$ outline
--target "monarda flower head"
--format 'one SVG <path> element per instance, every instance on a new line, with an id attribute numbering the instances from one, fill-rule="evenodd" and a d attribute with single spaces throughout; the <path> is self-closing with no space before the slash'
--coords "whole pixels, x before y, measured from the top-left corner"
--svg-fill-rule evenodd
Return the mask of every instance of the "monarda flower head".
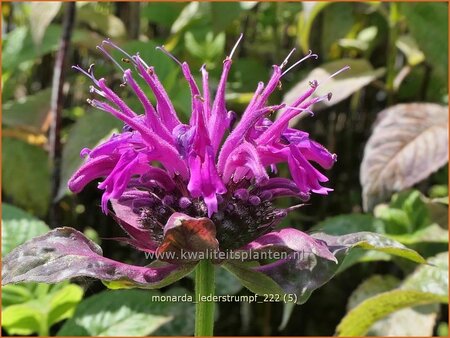
<path id="1" fill-rule="evenodd" d="M 134 266 L 114 261 L 102 256 L 101 249 L 77 231 L 69 228 L 59 228 L 33 241 L 39 241 L 40 246 L 28 243 L 12 253 L 6 261 L 8 271 L 2 280 L 6 283 L 28 280 L 54 282 L 77 276 L 97 277 L 117 287 L 157 288 L 168 284 L 188 274 L 205 257 L 233 272 L 250 290 L 260 293 L 295 294 L 297 303 L 305 301 L 312 291 L 330 279 L 338 268 L 338 259 L 351 247 L 368 239 L 362 233 L 336 237 L 320 234 L 308 235 L 294 228 L 274 229 L 286 215 L 300 205 L 284 209 L 277 207 L 273 201 L 286 196 L 307 200 L 311 193 L 327 194 L 331 189 L 321 185 L 329 180 L 318 168 L 330 169 L 336 161 L 336 156 L 310 138 L 308 133 L 289 127 L 289 121 L 300 114 L 312 114 L 311 107 L 317 102 L 330 99 L 332 95 L 312 96 L 320 84 L 315 79 L 293 104 L 267 105 L 268 98 L 280 85 L 284 75 L 306 59 L 318 57 L 311 53 L 284 70 L 292 53 L 279 65 L 274 65 L 272 75 L 267 84 L 259 83 L 251 100 L 237 123 L 235 114 L 227 109 L 225 99 L 226 84 L 237 44 L 223 62 L 223 69 L 216 93 L 212 95 L 206 68 L 201 67 L 201 83 L 197 84 L 187 63 L 179 61 L 164 49 L 159 48 L 178 63 L 191 92 L 191 116 L 188 124 L 182 123 L 154 68 L 148 65 L 138 54 L 130 55 L 108 39 L 97 48 L 123 71 L 123 86 L 128 86 L 140 101 L 141 111 L 134 111 L 108 85 L 106 79 L 96 79 L 92 66 L 86 71 L 78 66 L 74 67 L 93 80 L 91 91 L 95 97 L 87 101 L 94 107 L 113 115 L 124 123 L 123 131 L 92 149 L 82 149 L 81 154 L 86 160 L 69 181 L 69 189 L 78 193 L 91 181 L 103 178 L 98 187 L 103 191 L 101 206 L 104 213 L 112 215 L 129 237 L 119 239 L 158 259 L 147 267 Z M 290 177 L 277 177 L 277 165 L 287 163 Z M 123 65 L 111 56 L 108 49 L 115 49 L 123 53 Z M 143 90 L 149 90 L 153 93 L 156 103 L 155 107 Z M 141 88 L 136 80 L 138 75 L 149 87 Z M 280 117 L 274 121 L 270 117 L 280 111 Z M 23 267 L 35 266 L 27 273 Z M 42 264 L 43 255 L 49 260 Z M 22 252 L 28 250 L 25 260 Z M 132 66 L 124 70 L 124 64 Z M 21 264 L 14 266 L 21 259 Z"/>
<path id="2" fill-rule="evenodd" d="M 208 217 L 214 224 L 221 249 L 236 249 L 270 231 L 289 211 L 275 208 L 273 202 L 277 198 L 291 196 L 306 200 L 311 193 L 327 194 L 330 189 L 320 185 L 328 180 L 314 165 L 329 169 L 336 160 L 336 156 L 311 139 L 307 133 L 288 127 L 289 120 L 301 113 L 309 113 L 313 104 L 330 96 L 312 98 L 318 82 L 311 82 L 311 87 L 290 108 L 283 105 L 268 106 L 267 101 L 271 93 L 279 86 L 287 60 L 281 66 L 273 65 L 273 74 L 266 86 L 259 84 L 253 97 L 237 124 L 234 112 L 226 110 L 225 91 L 227 79 L 232 63 L 233 50 L 223 63 L 223 70 L 216 94 L 212 96 L 205 67 L 201 67 L 202 85 L 198 86 L 191 73 L 189 65 L 175 60 L 179 64 L 190 89 L 192 114 L 188 125 L 180 121 L 170 100 L 152 67 L 148 66 L 138 55 L 129 55 L 123 51 L 125 57 L 135 67 L 135 75 L 131 69 L 123 70 L 123 80 L 132 90 L 142 105 L 142 112 L 134 112 L 107 84 L 105 79 L 96 79 L 91 68 L 88 73 L 76 67 L 90 77 L 94 83 L 92 90 L 99 98 L 87 100 L 92 106 L 110 113 L 124 122 L 123 131 L 93 149 L 84 149 L 81 154 L 86 157 L 86 162 L 69 180 L 69 188 L 74 192 L 80 192 L 88 182 L 98 178 L 106 177 L 98 186 L 103 190 L 102 209 L 107 214 L 109 200 L 118 217 L 123 219 L 119 209 L 128 209 L 133 215 L 133 226 L 148 232 L 154 242 L 153 246 L 158 247 L 163 239 L 164 226 L 173 213 L 181 213 L 191 217 Z M 155 95 L 156 108 L 152 104 L 134 79 L 136 75 L 141 76 Z M 270 177 L 268 171 L 276 172 L 276 165 L 287 162 L 291 174 L 289 178 Z M 105 47 L 121 48 L 106 40 L 99 48 L 108 57 L 112 59 Z M 282 108 L 284 112 L 281 118 L 273 122 L 268 117 Z M 316 55 L 311 53 L 299 62 Z M 131 222 L 128 214 L 126 221 Z"/>

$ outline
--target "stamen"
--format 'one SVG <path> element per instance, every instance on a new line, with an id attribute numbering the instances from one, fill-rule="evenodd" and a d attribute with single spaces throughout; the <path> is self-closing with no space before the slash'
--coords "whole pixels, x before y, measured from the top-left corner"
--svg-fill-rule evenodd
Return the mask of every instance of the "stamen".
<path id="1" fill-rule="evenodd" d="M 103 91 L 102 91 L 98 89 L 94 86 L 91 85 L 90 88 L 90 93 L 94 93 L 103 97 L 106 98 L 106 97 Z"/>
<path id="2" fill-rule="evenodd" d="M 318 57 L 318 55 L 317 54 L 313 54 L 311 50 L 310 50 L 308 55 L 307 55 L 300 60 L 295 63 L 286 70 L 283 72 L 281 76 L 283 76 L 292 69 L 304 61 L 312 57 L 314 57 L 316 60 Z"/>
<path id="3" fill-rule="evenodd" d="M 109 59 L 123 72 L 125 72 L 125 70 L 110 54 L 101 46 L 97 46 L 97 50 L 98 49 Z"/>
<path id="4" fill-rule="evenodd" d="M 182 63 L 171 53 L 164 48 L 164 45 L 160 46 L 157 46 L 156 49 L 161 51 L 166 55 L 170 57 L 172 59 L 181 67 L 182 67 Z"/>
<path id="5" fill-rule="evenodd" d="M 305 206 L 309 205 L 311 204 L 307 204 L 303 203 L 302 204 L 298 204 L 287 208 L 283 210 L 285 210 L 288 213 Z"/>
<path id="6" fill-rule="evenodd" d="M 232 59 L 233 55 L 235 52 L 239 44 L 243 37 L 243 33 L 241 33 L 237 41 L 231 51 L 228 57 L 226 58 L 231 59 Z"/>
<path id="7" fill-rule="evenodd" d="M 128 59 L 132 60 L 132 56 L 125 51 L 121 48 L 112 42 L 111 41 L 110 39 L 106 39 L 108 40 L 103 40 L 101 44 L 103 45 L 104 44 L 110 45 L 112 47 L 116 49 L 125 55 Z"/>
<path id="8" fill-rule="evenodd" d="M 285 108 L 292 110 L 303 112 L 306 112 L 310 114 L 310 116 L 314 116 L 314 112 L 309 109 L 305 108 L 301 108 L 292 106 L 286 106 Z"/>
<path id="9" fill-rule="evenodd" d="M 330 76 L 330 78 L 332 78 L 341 73 L 345 71 L 350 69 L 350 66 L 347 65 L 345 66 L 341 69 L 337 71 Z"/>
<path id="10" fill-rule="evenodd" d="M 279 67 L 280 67 L 281 70 L 287 63 L 292 54 L 295 52 L 296 48 L 293 48 L 291 51 L 284 60 Z"/>
<path id="11" fill-rule="evenodd" d="M 194 96 L 194 98 L 201 101 L 202 102 L 206 101 L 205 100 L 202 96 L 197 94 L 197 95 Z"/>
<path id="12" fill-rule="evenodd" d="M 93 74 L 95 65 L 93 62 L 89 67 L 87 71 L 88 73 Z"/>
<path id="13" fill-rule="evenodd" d="M 136 64 L 136 66 L 138 62 L 142 64 L 146 69 L 150 68 L 150 66 L 141 58 L 139 53 L 135 53 L 137 54 L 133 56 L 132 59 Z"/>
<path id="14" fill-rule="evenodd" d="M 324 82 L 320 84 L 322 87 L 327 83 L 333 78 L 339 74 L 350 69 L 350 66 L 346 65 L 348 66 L 345 66 L 328 77 Z"/>
<path id="15" fill-rule="evenodd" d="M 313 105 L 319 102 L 326 100 L 330 101 L 332 97 L 332 93 L 330 92 L 326 94 L 321 96 L 316 97 L 303 104 L 302 106 L 308 107 Z"/>
<path id="16" fill-rule="evenodd" d="M 93 64 L 89 67 L 88 71 L 85 71 L 84 69 L 77 65 L 76 66 L 72 66 L 72 69 L 74 69 L 80 72 L 89 78 L 97 85 L 98 85 L 98 81 L 93 74 Z"/>
<path id="17" fill-rule="evenodd" d="M 309 81 L 309 83 L 310 87 L 314 89 L 318 87 L 319 85 L 318 81 L 316 80 L 311 80 L 313 81 Z"/>

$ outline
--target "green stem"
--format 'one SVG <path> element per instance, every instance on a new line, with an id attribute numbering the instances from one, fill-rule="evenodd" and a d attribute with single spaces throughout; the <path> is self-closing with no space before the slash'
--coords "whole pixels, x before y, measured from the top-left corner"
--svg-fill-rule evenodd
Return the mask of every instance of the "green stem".
<path id="1" fill-rule="evenodd" d="M 396 42 L 398 38 L 398 23 L 400 15 L 399 11 L 399 7 L 398 3 L 393 2 L 389 4 L 389 34 L 387 64 L 386 87 L 388 95 L 388 103 L 389 105 L 393 104 L 394 98 L 394 82 L 396 74 L 395 73 L 396 47 Z"/>
<path id="2" fill-rule="evenodd" d="M 215 305 L 212 300 L 215 290 L 215 285 L 214 266 L 210 260 L 202 260 L 197 264 L 195 279 L 195 291 L 197 299 L 195 319 L 195 336 L 213 336 L 214 316 L 214 309 Z"/>
<path id="3" fill-rule="evenodd" d="M 49 335 L 49 330 L 48 319 L 46 315 L 42 317 L 40 322 L 39 323 L 38 336 L 43 337 L 48 337 Z"/>

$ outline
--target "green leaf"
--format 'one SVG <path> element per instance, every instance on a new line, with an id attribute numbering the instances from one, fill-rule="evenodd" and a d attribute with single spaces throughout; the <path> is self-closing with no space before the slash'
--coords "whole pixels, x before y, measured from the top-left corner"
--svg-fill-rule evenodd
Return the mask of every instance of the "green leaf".
<path id="1" fill-rule="evenodd" d="M 428 62 L 434 69 L 433 75 L 442 80 L 444 86 L 447 82 L 448 72 L 448 54 L 442 51 L 448 51 L 448 3 L 425 2 L 423 3 L 417 3 L 413 5 L 403 3 L 401 9 L 408 24 L 408 28 L 418 44 L 420 48 L 425 54 Z M 443 88 L 442 93 L 447 92 L 447 88 Z"/>
<path id="2" fill-rule="evenodd" d="M 235 276 L 225 269 L 216 266 L 215 274 L 216 292 L 217 295 L 232 295 L 238 293 L 242 289 L 242 285 L 238 279 Z"/>
<path id="3" fill-rule="evenodd" d="M 41 43 L 44 36 L 46 30 L 48 26 L 58 13 L 61 6 L 61 2 L 52 2 L 36 2 L 30 3 L 30 12 L 29 16 L 30 26 L 30 30 L 32 35 L 33 41 L 38 48 Z"/>
<path id="4" fill-rule="evenodd" d="M 79 154 L 82 149 L 86 147 L 89 148 L 93 147 L 114 130 L 122 128 L 122 122 L 107 113 L 99 111 L 88 111 L 87 114 L 80 118 L 69 130 L 66 143 L 64 146 L 62 157 L 61 182 L 62 182 L 58 194 L 58 198 L 61 198 L 68 192 L 67 183 L 74 172 L 79 168 L 83 161 Z"/>
<path id="5" fill-rule="evenodd" d="M 334 3 L 323 11 L 323 15 L 321 39 L 321 49 L 325 55 L 325 60 L 329 60 L 331 55 L 336 56 L 336 50 L 337 42 L 348 34 L 354 23 L 353 4 L 347 3 Z M 321 54 L 321 59 L 324 57 Z"/>
<path id="6" fill-rule="evenodd" d="M 401 287 L 403 289 L 411 289 L 436 294 L 448 299 L 448 252 L 443 252 L 429 259 L 428 261 L 430 265 L 423 265 L 418 267 L 411 275 L 406 278 Z"/>
<path id="7" fill-rule="evenodd" d="M 435 223 L 439 225 L 444 228 L 448 228 L 448 196 L 442 198 L 435 198 L 426 200 L 426 206 L 429 214 L 430 222 Z"/>
<path id="8" fill-rule="evenodd" d="M 401 309 L 419 305 L 439 303 L 448 303 L 448 252 L 444 252 L 428 260 L 431 265 L 421 265 L 403 282 L 396 289 L 389 291 L 389 289 L 398 285 L 397 281 L 391 277 L 373 277 L 362 284 L 352 296 L 349 303 L 351 309 L 338 326 L 337 331 L 338 335 L 343 336 L 360 336 L 365 335 L 373 324 L 384 317 Z M 421 313 L 428 314 L 433 313 L 436 308 L 422 308 Z M 416 320 L 422 320 L 429 324 L 430 318 L 420 317 Z"/>
<path id="9" fill-rule="evenodd" d="M 184 3 L 165 2 L 157 3 L 147 2 L 149 3 L 142 4 L 143 7 L 141 11 L 143 17 L 147 18 L 150 22 L 158 24 L 166 28 L 170 28 L 173 23 L 179 15 L 186 4 Z"/>
<path id="10" fill-rule="evenodd" d="M 74 284 L 70 284 L 50 295 L 49 302 L 50 310 L 48 314 L 48 325 L 51 326 L 56 323 L 60 321 L 71 317 L 74 312 L 76 307 L 81 300 L 83 296 L 84 290 L 79 286 Z"/>
<path id="11" fill-rule="evenodd" d="M 29 32 L 28 28 L 24 26 L 16 28 L 10 32 L 6 34 L 3 39 L 2 52 L 3 53 L 2 62 L 3 71 L 7 71 L 11 69 L 16 62 L 17 59 L 20 54 L 27 44 L 32 41 L 27 41 L 28 32 Z"/>
<path id="12" fill-rule="evenodd" d="M 390 205 L 391 207 L 404 210 L 408 217 L 412 231 L 417 230 L 429 224 L 429 216 L 427 208 L 425 202 L 425 198 L 419 191 L 415 190 L 409 191 L 404 191 L 394 195 Z"/>
<path id="13" fill-rule="evenodd" d="M 398 221 L 392 224 L 392 219 L 387 218 L 385 214 L 381 214 L 382 208 L 376 208 L 376 214 L 379 219 L 367 214 L 357 214 L 341 215 L 329 218 L 313 227 L 312 231 L 320 231 L 332 235 L 342 235 L 349 234 L 360 231 L 368 231 L 383 234 L 386 238 L 390 238 L 403 244 L 412 244 L 420 242 L 434 241 L 438 242 L 445 241 L 447 232 L 436 225 L 431 225 L 419 231 L 410 234 L 404 232 L 410 223 L 408 216 L 405 211 L 384 206 L 385 209 L 389 209 L 389 217 L 394 218 L 393 214 L 399 213 L 402 217 L 403 224 L 401 224 L 403 232 L 399 235 L 387 234 L 385 228 L 385 222 L 391 221 L 389 224 L 391 228 L 399 227 Z M 385 261 L 390 259 L 389 252 L 383 250 L 374 252 L 356 248 L 354 248 L 345 258 L 338 271 L 339 273 L 357 263 L 381 260 Z"/>
<path id="14" fill-rule="evenodd" d="M 372 275 L 361 283 L 357 288 L 353 291 L 348 300 L 347 308 L 350 310 L 356 307 L 364 301 L 372 297 L 382 293 L 390 291 L 396 288 L 400 285 L 401 281 L 397 278 L 393 276 L 389 275 Z"/>
<path id="15" fill-rule="evenodd" d="M 34 237 L 44 234 L 50 230 L 48 226 L 43 222 L 22 210 L 14 206 L 2 202 L 2 257 L 9 253 L 13 249 Z"/>
<path id="16" fill-rule="evenodd" d="M 404 244 L 412 244 L 424 242 L 439 242 L 444 243 L 448 242 L 448 230 L 444 229 L 447 223 L 448 215 L 448 211 L 446 207 L 441 204 L 432 202 L 416 190 L 409 190 L 394 195 L 389 205 L 381 204 L 376 207 L 374 211 L 376 217 L 383 221 L 385 225 L 387 236 L 396 240 Z"/>
<path id="17" fill-rule="evenodd" d="M 33 42 L 29 27 L 18 27 L 9 33 L 5 35 L 3 43 L 2 68 L 4 72 L 9 74 L 17 68 L 28 62 L 28 65 L 33 64 L 41 59 L 41 57 L 58 49 L 62 30 L 62 25 L 50 24 L 46 30 L 45 34 L 38 48 Z M 96 45 L 100 42 L 99 36 L 92 32 L 82 29 L 75 29 L 73 33 L 72 42 L 74 45 L 88 47 L 94 50 Z"/>
<path id="18" fill-rule="evenodd" d="M 238 20 L 243 10 L 239 3 L 240 2 L 210 2 L 211 17 L 211 21 L 215 32 L 220 32 L 227 29 L 234 21 Z"/>
<path id="19" fill-rule="evenodd" d="M 320 1 L 322 2 L 302 2 L 303 10 L 299 16 L 298 25 L 298 33 L 297 35 L 299 44 L 305 54 L 310 49 L 309 44 L 310 35 L 312 26 L 314 21 L 320 12 L 326 7 L 333 2 Z"/>
<path id="20" fill-rule="evenodd" d="M 157 335 L 191 335 L 193 331 L 193 321 L 194 310 L 192 302 L 164 301 L 159 302 L 154 298 L 162 295 L 179 297 L 188 296 L 186 290 L 174 288 L 165 293 L 154 290 L 131 290 L 103 291 L 84 300 L 78 307 L 73 317 L 66 322 L 58 333 L 59 336 L 144 336 L 152 334 Z"/>
<path id="21" fill-rule="evenodd" d="M 191 2 L 183 8 L 176 20 L 173 23 L 171 27 L 171 34 L 175 34 L 181 31 L 195 19 L 199 17 L 202 5 L 201 3 L 197 2 Z"/>
<path id="22" fill-rule="evenodd" d="M 400 243 L 385 236 L 379 234 L 368 232 L 360 232 L 339 236 L 333 236 L 322 233 L 318 233 L 312 234 L 312 237 L 326 242 L 329 247 L 344 245 L 351 248 L 361 248 L 367 250 L 374 250 L 396 256 L 402 257 L 417 263 L 426 263 L 426 260 L 419 254 L 415 251 L 406 247 Z"/>
<path id="23" fill-rule="evenodd" d="M 448 230 L 444 229 L 437 224 L 432 224 L 422 229 L 410 234 L 404 234 L 396 235 L 388 234 L 387 236 L 391 238 L 404 244 L 409 245 L 420 243 L 429 242 L 444 243 L 448 243 Z"/>
<path id="24" fill-rule="evenodd" d="M 37 332 L 45 334 L 45 328 L 43 332 L 41 326 L 45 324 L 45 319 L 35 306 L 31 306 L 25 303 L 24 304 L 14 305 L 8 307 L 2 311 L 2 327 L 7 331 L 9 335 L 29 335 Z"/>
<path id="25" fill-rule="evenodd" d="M 346 215 L 341 215 L 327 218 L 323 221 L 314 226 L 311 230 L 323 232 L 332 235 L 342 235 L 357 232 L 363 231 L 367 231 L 379 233 L 384 233 L 384 226 L 383 222 L 368 214 L 348 214 Z"/>
<path id="26" fill-rule="evenodd" d="M 224 49 L 225 43 L 225 33 L 221 32 L 214 37 L 212 32 L 208 32 L 201 42 L 197 41 L 191 31 L 187 31 L 185 35 L 185 45 L 188 51 L 193 55 L 205 61 L 213 62 L 218 56 L 222 54 Z"/>
<path id="27" fill-rule="evenodd" d="M 15 304 L 19 304 L 23 303 L 32 299 L 33 295 L 29 288 L 24 285 L 20 284 L 14 285 L 8 285 L 2 286 L 1 290 L 2 296 L 2 307 L 5 308 L 11 305 Z"/>
<path id="28" fill-rule="evenodd" d="M 47 29 L 40 45 L 38 49 L 32 41 L 31 33 L 29 29 L 25 27 L 18 27 L 10 33 L 5 36 L 2 59 L 3 63 L 2 66 L 4 71 L 12 71 L 23 62 L 37 60 L 42 56 L 52 51 L 57 50 L 61 31 L 61 27 L 54 25 L 50 25 Z"/>
<path id="29" fill-rule="evenodd" d="M 395 312 L 378 321 L 372 325 L 367 335 L 374 336 L 409 336 L 414 335 L 427 336 L 431 336 L 435 322 L 438 308 L 437 304 L 428 304 L 430 305 L 421 306 L 414 308 L 405 308 Z M 349 299 L 348 306 L 349 310 L 353 309 L 365 300 L 384 292 L 390 291 L 400 285 L 400 280 L 390 275 L 374 275 L 369 278 L 359 285 L 357 289 L 352 293 Z"/>
<path id="30" fill-rule="evenodd" d="M 50 103 L 51 89 L 44 89 L 32 95 L 27 96 L 19 100 L 10 101 L 3 104 L 2 110 L 2 124 L 8 127 L 16 127 L 35 133 L 42 133 L 44 128 L 43 128 L 48 116 L 50 108 Z"/>
<path id="31" fill-rule="evenodd" d="M 284 293 L 280 286 L 276 284 L 273 280 L 262 273 L 251 270 L 249 269 L 256 264 L 250 263 L 245 263 L 235 264 L 230 262 L 224 264 L 223 267 L 234 275 L 238 277 L 240 281 L 244 286 L 255 294 L 264 295 L 264 294 L 283 295 Z"/>
<path id="32" fill-rule="evenodd" d="M 48 156 L 43 149 L 19 140 L 8 138 L 3 138 L 2 151 L 2 172 L 3 184 L 2 188 L 5 194 L 13 200 L 15 204 L 33 212 L 33 214 L 44 216 L 47 211 L 50 199 L 50 177 Z"/>
<path id="33" fill-rule="evenodd" d="M 81 301 L 83 294 L 83 289 L 77 285 L 73 284 L 64 285 L 62 288 L 50 288 L 44 284 L 37 284 L 36 290 L 39 291 L 39 286 L 44 286 L 40 293 L 35 293 L 33 298 L 23 303 L 9 306 L 2 311 L 2 326 L 7 330 L 9 334 L 28 335 L 34 333 L 39 333 L 39 335 L 48 335 L 49 329 L 52 325 L 71 316 L 77 304 Z"/>
<path id="34" fill-rule="evenodd" d="M 124 23 L 117 17 L 111 14 L 98 10 L 98 6 L 94 4 L 87 4 L 81 7 L 78 7 L 76 16 L 76 20 L 78 24 L 82 23 L 90 26 L 93 30 L 97 30 L 105 36 L 112 38 L 120 38 L 126 36 L 126 29 Z"/>
<path id="35" fill-rule="evenodd" d="M 227 101 L 231 103 L 230 100 L 235 100 L 233 96 L 238 96 L 247 95 L 248 97 L 241 104 L 244 108 L 250 101 L 253 95 L 253 92 L 257 86 L 258 82 L 262 80 L 260 75 L 267 73 L 267 67 L 260 62 L 262 61 L 257 59 L 243 58 L 236 58 L 236 60 L 233 59 L 233 66 L 231 69 L 231 76 L 229 77 L 233 79 L 232 87 L 240 93 L 227 93 L 226 97 Z M 242 93 L 245 91 L 250 93 Z"/>
<path id="36" fill-rule="evenodd" d="M 377 251 L 366 250 L 361 248 L 355 247 L 346 255 L 342 263 L 339 267 L 337 273 L 341 273 L 350 267 L 356 264 L 361 263 L 377 261 L 390 261 L 392 257 L 388 254 L 383 252 Z"/>
<path id="37" fill-rule="evenodd" d="M 403 35 L 398 38 L 396 42 L 396 46 L 404 53 L 407 58 L 407 61 L 410 66 L 415 66 L 419 64 L 425 60 L 425 56 L 422 51 L 418 47 L 416 42 L 412 36 L 408 35 Z"/>
<path id="38" fill-rule="evenodd" d="M 377 321 L 385 316 L 401 309 L 413 306 L 442 302 L 446 302 L 445 298 L 436 294 L 410 290 L 393 290 L 395 291 L 385 292 L 364 301 L 358 306 L 352 310 L 342 319 L 337 328 L 337 336 L 361 336 L 365 335 L 373 323 Z"/>

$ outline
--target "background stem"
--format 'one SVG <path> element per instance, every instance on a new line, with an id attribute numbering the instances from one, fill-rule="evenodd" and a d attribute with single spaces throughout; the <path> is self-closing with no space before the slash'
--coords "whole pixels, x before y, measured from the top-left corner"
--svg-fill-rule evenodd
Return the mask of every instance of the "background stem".
<path id="1" fill-rule="evenodd" d="M 63 22 L 63 30 L 60 43 L 55 62 L 53 76 L 50 115 L 51 113 L 51 121 L 49 137 L 50 159 L 53 171 L 52 173 L 51 202 L 50 207 L 49 220 L 51 227 L 55 227 L 59 225 L 60 217 L 59 215 L 58 204 L 56 200 L 59 189 L 60 183 L 61 157 L 62 151 L 60 135 L 61 135 L 61 120 L 63 101 L 63 89 L 66 61 L 68 51 L 72 34 L 75 16 L 76 6 L 76 2 L 68 2 L 66 5 Z"/>
<path id="2" fill-rule="evenodd" d="M 398 32 L 399 10 L 397 3 L 391 2 L 393 3 L 389 3 L 389 20 L 388 18 L 389 25 L 388 48 L 387 67 L 386 82 L 386 86 L 388 97 L 388 104 L 391 105 L 394 103 L 394 82 L 396 75 L 395 69 L 396 55 L 396 42 L 398 38 Z"/>
<path id="3" fill-rule="evenodd" d="M 209 302 L 201 298 L 207 296 L 214 296 L 215 288 L 214 266 L 210 260 L 203 260 L 197 265 L 195 279 L 195 291 L 197 299 L 195 322 L 195 336 L 213 336 L 215 302 L 211 301 Z"/>

